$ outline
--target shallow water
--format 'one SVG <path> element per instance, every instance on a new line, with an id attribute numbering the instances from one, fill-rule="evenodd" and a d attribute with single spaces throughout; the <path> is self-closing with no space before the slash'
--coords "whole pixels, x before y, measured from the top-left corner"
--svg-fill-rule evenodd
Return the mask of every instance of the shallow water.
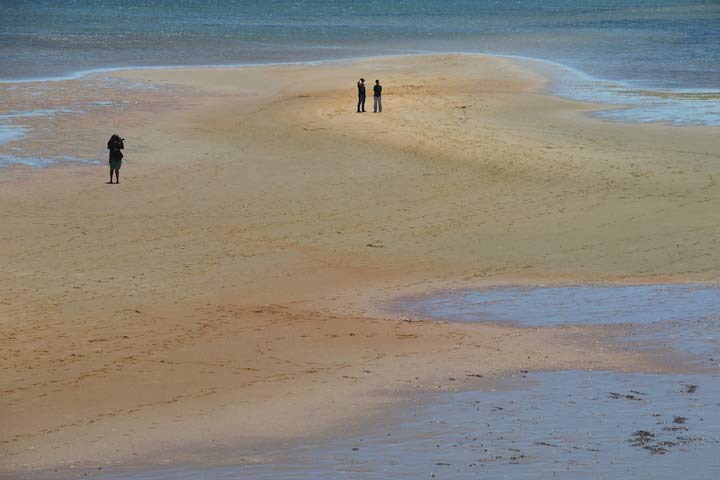
<path id="1" fill-rule="evenodd" d="M 697 88 L 679 87 L 669 88 L 657 87 L 651 82 L 637 82 L 605 79 L 588 75 L 582 72 L 560 65 L 549 71 L 550 76 L 553 80 L 549 92 L 562 97 L 604 105 L 609 105 L 610 108 L 592 113 L 594 117 L 613 121 L 646 123 L 657 122 L 679 126 L 702 125 L 720 125 L 720 88 Z M 716 85 L 720 85 L 719 78 Z"/>
<path id="2" fill-rule="evenodd" d="M 393 304 L 393 310 L 450 321 L 508 323 L 523 326 L 539 327 L 559 325 L 604 325 L 621 324 L 628 328 L 629 335 L 623 341 L 637 349 L 676 350 L 683 355 L 688 363 L 700 367 L 712 367 L 720 365 L 720 287 L 712 285 L 642 285 L 610 286 L 590 285 L 539 287 L 510 287 L 444 292 L 429 296 L 404 298 Z"/>
<path id="3" fill-rule="evenodd" d="M 80 158 L 72 156 L 62 156 L 36 157 L 24 155 L 18 156 L 12 155 L 0 154 L 0 168 L 21 165 L 36 168 L 43 168 L 58 164 L 78 163 L 85 164 L 99 164 L 103 162 L 93 159 Z"/>
<path id="4" fill-rule="evenodd" d="M 18 140 L 24 137 L 28 129 L 24 125 L 6 124 L 0 124 L 0 145 L 14 141 Z"/>
<path id="5" fill-rule="evenodd" d="M 111 475 L 107 479 L 158 480 L 202 478 L 209 479 L 333 479 L 502 478 L 618 479 L 631 478 L 677 479 L 680 474 L 687 479 L 716 478 L 720 473 L 720 377 L 705 375 L 665 376 L 569 371 L 515 376 L 495 391 L 434 394 L 384 425 L 371 429 L 363 435 L 265 453 L 276 460 L 270 463 L 209 469 L 180 468 Z"/>
<path id="6" fill-rule="evenodd" d="M 104 79 L 87 79 L 80 89 L 75 81 L 64 84 L 20 83 L 0 85 L 0 168 L 17 165 L 22 165 L 40 168 L 58 164 L 75 163 L 98 163 L 106 157 L 104 139 L 100 139 L 94 149 L 67 139 L 82 135 L 81 119 L 87 114 L 121 114 L 131 100 L 121 97 L 129 91 L 136 99 L 141 98 L 145 86 L 138 83 Z"/>
<path id="7" fill-rule="evenodd" d="M 28 118 L 51 116 L 58 114 L 71 113 L 69 109 L 36 109 L 38 110 L 14 111 L 0 114 L 0 146 L 11 143 L 19 142 L 32 134 L 33 130 L 30 126 L 20 123 L 16 123 Z M 75 157 L 39 158 L 23 155 L 23 151 L 22 147 L 16 146 L 12 150 L 15 154 L 0 153 L 0 168 L 19 164 L 36 167 L 45 167 L 58 162 L 71 161 L 75 160 Z"/>
<path id="8" fill-rule="evenodd" d="M 628 478 L 655 479 L 716 479 L 720 474 L 720 351 L 720 321 L 716 316 L 718 287 L 699 285 L 686 286 L 660 285 L 627 287 L 589 286 L 534 288 L 501 288 L 450 295 L 441 292 L 436 299 L 422 299 L 416 308 L 427 314 L 429 305 L 445 319 L 454 319 L 453 310 L 461 321 L 486 320 L 490 310 L 494 320 L 539 326 L 575 323 L 594 324 L 616 321 L 619 316 L 636 326 L 631 339 L 640 349 L 659 341 L 670 343 L 675 350 L 698 355 L 707 362 L 703 374 L 667 375 L 581 371 L 530 373 L 521 371 L 497 383 L 493 390 L 430 394 L 378 425 L 369 427 L 363 432 L 327 441 L 261 452 L 270 462 L 217 468 L 184 467 L 110 475 L 105 478 L 118 480 L 215 479 L 323 479 L 512 478 L 607 479 Z M 402 308 L 413 306 L 406 298 Z"/>
<path id="9" fill-rule="evenodd" d="M 583 285 L 579 286 L 525 287 L 510 287 L 440 293 L 424 297 L 401 299 L 393 308 L 455 321 L 511 322 L 526 326 L 544 326 L 568 324 L 615 324 L 622 323 L 645 324 L 702 319 L 720 318 L 720 287 L 708 285 L 649 285 L 603 286 Z"/>

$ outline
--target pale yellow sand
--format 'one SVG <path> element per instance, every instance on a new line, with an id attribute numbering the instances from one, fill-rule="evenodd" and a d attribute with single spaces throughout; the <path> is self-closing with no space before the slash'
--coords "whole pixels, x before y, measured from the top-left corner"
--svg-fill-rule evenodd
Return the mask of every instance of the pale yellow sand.
<path id="1" fill-rule="evenodd" d="M 185 461 L 238 461 L 255 447 L 301 436 L 329 434 L 376 416 L 409 392 L 481 385 L 494 375 L 522 369 L 587 368 L 667 371 L 653 359 L 613 348 L 603 328 L 520 329 L 479 325 L 409 322 L 382 313 L 382 302 L 399 294 L 436 288 L 524 282 L 715 280 L 718 273 L 720 144 L 717 129 L 615 124 L 591 119 L 585 114 L 593 107 L 542 95 L 543 79 L 523 65 L 474 55 L 394 58 L 312 66 L 134 71 L 116 75 L 162 88 L 107 91 L 98 78 L 60 83 L 80 98 L 111 96 L 127 102 L 120 112 L 99 111 L 52 126 L 63 142 L 44 141 L 37 149 L 102 153 L 105 139 L 115 130 L 128 139 L 120 186 L 106 186 L 106 166 L 72 166 L 32 172 L 21 169 L 0 172 L 0 396 L 2 470 L 7 473 L 69 467 Z M 360 76 L 385 83 L 384 114 L 355 114 L 355 82 Z"/>

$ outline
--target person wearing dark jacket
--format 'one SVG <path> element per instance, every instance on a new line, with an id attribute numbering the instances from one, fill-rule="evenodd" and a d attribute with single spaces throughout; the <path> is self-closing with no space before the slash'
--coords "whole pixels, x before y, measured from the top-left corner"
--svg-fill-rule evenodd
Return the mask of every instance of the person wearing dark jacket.
<path id="1" fill-rule="evenodd" d="M 365 112 L 365 102 L 366 96 L 365 79 L 361 78 L 357 83 L 358 91 L 358 100 L 357 111 L 358 113 Z"/>
<path id="2" fill-rule="evenodd" d="M 122 149 L 124 149 L 124 140 L 118 134 L 113 134 L 107 143 L 107 147 L 109 151 L 110 181 L 107 183 L 112 184 L 113 182 L 113 172 L 115 173 L 116 181 L 119 185 L 119 169 L 121 168 L 123 156 Z"/>
<path id="3" fill-rule="evenodd" d="M 378 113 L 382 112 L 382 87 L 377 79 L 373 88 L 374 94 L 374 113 Z"/>

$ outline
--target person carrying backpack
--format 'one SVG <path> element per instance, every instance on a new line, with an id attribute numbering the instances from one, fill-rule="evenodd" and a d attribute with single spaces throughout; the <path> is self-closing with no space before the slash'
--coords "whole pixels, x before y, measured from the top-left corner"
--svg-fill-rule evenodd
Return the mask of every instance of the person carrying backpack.
<path id="1" fill-rule="evenodd" d="M 123 156 L 122 149 L 124 149 L 124 140 L 117 134 L 113 134 L 107 143 L 107 147 L 109 151 L 109 156 L 110 178 L 109 184 L 113 184 L 113 172 L 115 173 L 116 183 L 119 184 L 119 169 L 121 168 Z"/>

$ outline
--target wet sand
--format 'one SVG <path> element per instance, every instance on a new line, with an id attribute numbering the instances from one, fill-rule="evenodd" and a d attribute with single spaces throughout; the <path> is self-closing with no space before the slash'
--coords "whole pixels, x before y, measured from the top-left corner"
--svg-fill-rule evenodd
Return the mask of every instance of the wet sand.
<path id="1" fill-rule="evenodd" d="M 479 387 L 483 381 L 516 370 L 593 369 L 663 372 L 678 368 L 657 362 L 655 356 L 614 346 L 604 327 L 561 327 L 546 329 L 410 321 L 381 311 L 385 301 L 398 295 L 440 288 L 526 282 L 642 281 L 706 281 L 717 277 L 716 178 L 719 152 L 717 129 L 613 124 L 585 116 L 595 107 L 541 95 L 545 80 L 526 66 L 503 59 L 474 56 L 426 56 L 287 67 L 134 71 L 46 85 L 53 95 L 103 96 L 111 84 L 114 104 L 63 121 L 62 114 L 51 121 L 36 148 L 39 153 L 96 152 L 114 130 L 129 140 L 120 185 L 104 185 L 107 167 L 75 164 L 36 171 L 21 167 L 0 171 L 0 235 L 3 239 L 0 318 L 3 471 L 13 478 L 21 474 L 59 476 L 100 466 L 193 461 L 241 461 L 243 451 L 283 441 L 318 438 L 382 415 L 383 409 L 417 391 Z M 382 115 L 354 113 L 354 81 L 359 77 L 383 79 L 386 93 Z M 16 90 L 4 108 L 27 98 Z"/>
<path id="2" fill-rule="evenodd" d="M 297 446 L 267 451 L 266 456 L 249 456 L 243 465 L 208 467 L 176 466 L 172 468 L 129 471 L 107 476 L 107 480 L 182 480 L 202 477 L 217 480 L 244 478 L 261 480 L 281 478 L 304 480 L 349 477 L 366 480 L 394 478 L 472 479 L 477 477 L 532 479 L 540 477 L 565 479 L 626 477 L 670 480 L 680 477 L 697 480 L 714 476 L 720 469 L 716 454 L 720 438 L 720 411 L 717 407 L 718 376 L 629 374 L 603 372 L 564 371 L 537 373 L 516 373 L 497 385 L 492 391 L 470 391 L 425 395 L 381 425 L 370 426 L 364 431 L 318 443 L 309 442 Z M 691 393 L 687 391 L 688 381 L 698 382 L 699 388 Z"/>
<path id="3" fill-rule="evenodd" d="M 697 285 L 597 286 L 580 285 L 567 287 L 497 288 L 426 298 L 416 303 L 406 299 L 404 305 L 452 320 L 509 323 L 534 326 L 607 324 L 608 320 L 622 321 L 627 328 L 623 339 L 635 349 L 664 348 L 665 355 L 693 366 L 694 373 L 660 374 L 570 370 L 555 372 L 514 371 L 497 379 L 485 379 L 480 390 L 418 394 L 390 411 L 381 424 L 343 431 L 329 439 L 276 445 L 247 453 L 243 462 L 222 466 L 177 465 L 153 469 L 135 468 L 104 477 L 109 480 L 232 479 L 331 479 L 348 476 L 365 480 L 392 478 L 475 478 L 479 475 L 495 478 L 614 478 L 626 476 L 651 479 L 708 478 L 720 470 L 716 451 L 720 440 L 720 374 L 720 322 L 720 288 Z M 449 382 L 463 382 L 462 378 L 450 377 Z"/>

